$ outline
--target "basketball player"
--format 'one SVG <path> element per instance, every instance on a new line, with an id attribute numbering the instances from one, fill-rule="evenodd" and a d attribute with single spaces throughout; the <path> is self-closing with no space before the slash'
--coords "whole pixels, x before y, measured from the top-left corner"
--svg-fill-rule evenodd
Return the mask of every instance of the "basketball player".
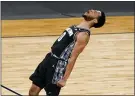
<path id="1" fill-rule="evenodd" d="M 78 25 L 73 25 L 66 29 L 64 31 L 60 37 L 55 41 L 51 48 L 51 52 L 48 53 L 44 59 L 37 67 L 34 73 L 30 76 L 30 80 L 32 81 L 32 85 L 29 91 L 29 96 L 38 95 L 40 91 L 44 88 L 44 89 L 46 92 L 47 96 L 58 96 L 60 92 L 61 88 L 65 86 L 68 79 L 71 73 L 77 59 L 77 58 L 79 55 L 83 50 L 88 43 L 88 42 L 90 38 L 90 28 L 94 27 L 97 28 L 98 28 L 104 25 L 105 21 L 105 16 L 104 12 L 96 10 L 89 10 L 83 14 L 82 17 L 85 19 Z"/>

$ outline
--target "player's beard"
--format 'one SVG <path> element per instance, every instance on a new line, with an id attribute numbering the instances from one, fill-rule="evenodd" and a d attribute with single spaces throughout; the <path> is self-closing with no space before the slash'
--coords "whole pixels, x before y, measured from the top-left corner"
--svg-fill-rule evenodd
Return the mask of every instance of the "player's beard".
<path id="1" fill-rule="evenodd" d="M 91 19 L 91 18 L 84 14 L 82 16 L 86 21 L 90 21 Z"/>

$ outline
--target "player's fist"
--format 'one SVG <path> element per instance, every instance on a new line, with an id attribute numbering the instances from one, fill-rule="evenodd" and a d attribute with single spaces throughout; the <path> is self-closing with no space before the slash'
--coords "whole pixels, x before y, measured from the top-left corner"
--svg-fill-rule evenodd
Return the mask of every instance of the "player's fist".
<path id="1" fill-rule="evenodd" d="M 64 87 L 66 85 L 66 81 L 61 79 L 62 80 L 60 80 L 57 82 L 57 86 L 62 87 Z"/>

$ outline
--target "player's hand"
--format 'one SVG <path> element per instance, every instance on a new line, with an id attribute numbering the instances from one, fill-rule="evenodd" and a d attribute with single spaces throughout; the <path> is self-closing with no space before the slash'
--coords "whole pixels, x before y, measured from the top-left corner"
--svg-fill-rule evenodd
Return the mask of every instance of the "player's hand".
<path id="1" fill-rule="evenodd" d="M 64 87 L 66 84 L 66 80 L 61 79 L 61 81 L 60 79 L 57 83 L 57 86 L 62 87 Z"/>

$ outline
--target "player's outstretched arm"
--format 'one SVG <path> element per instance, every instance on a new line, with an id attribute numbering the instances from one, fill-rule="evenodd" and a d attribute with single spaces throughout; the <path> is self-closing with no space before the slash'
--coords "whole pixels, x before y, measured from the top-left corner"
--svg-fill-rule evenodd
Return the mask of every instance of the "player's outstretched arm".
<path id="1" fill-rule="evenodd" d="M 89 40 L 89 35 L 85 32 L 80 32 L 82 33 L 78 33 L 76 36 L 76 42 L 71 54 L 70 58 L 69 58 L 65 73 L 62 80 L 66 81 L 69 77 L 71 73 L 73 68 L 78 56 L 79 56 L 79 55 L 83 50 L 87 44 Z M 65 86 L 66 85 L 61 82 L 63 81 L 60 81 L 60 83 L 59 81 L 57 85 L 61 87 Z M 63 84 L 60 84 L 61 83 Z"/>
<path id="2" fill-rule="evenodd" d="M 71 57 L 70 57 L 67 65 L 65 74 L 63 78 L 65 80 L 67 80 L 68 79 L 71 72 L 73 68 L 77 58 L 79 55 L 83 50 L 87 44 L 89 40 L 89 37 L 87 33 L 85 32 L 80 32 L 82 33 L 78 33 L 76 37 L 77 39 L 77 40 L 75 44 L 74 48 L 71 54 Z"/>

